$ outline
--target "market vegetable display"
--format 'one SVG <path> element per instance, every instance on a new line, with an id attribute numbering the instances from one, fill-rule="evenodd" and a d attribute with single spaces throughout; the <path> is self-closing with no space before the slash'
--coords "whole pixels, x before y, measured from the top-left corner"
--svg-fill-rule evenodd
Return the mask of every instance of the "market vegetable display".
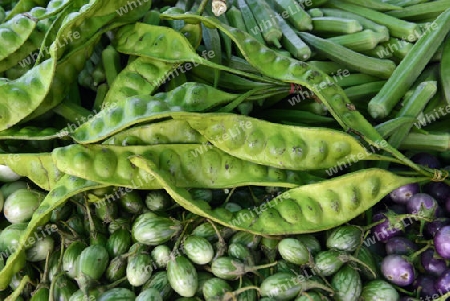
<path id="1" fill-rule="evenodd" d="M 223 0 L 121 1 L 0 0 L 0 212 L 0 300 L 329 300 L 445 300 L 450 297 L 450 236 L 449 123 L 450 1 L 375 0 L 365 1 Z"/>

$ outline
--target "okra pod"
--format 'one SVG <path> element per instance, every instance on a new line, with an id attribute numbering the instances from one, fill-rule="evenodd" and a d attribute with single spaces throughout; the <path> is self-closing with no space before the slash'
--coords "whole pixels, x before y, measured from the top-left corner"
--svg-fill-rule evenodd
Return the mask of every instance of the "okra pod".
<path id="1" fill-rule="evenodd" d="M 329 4 L 334 8 L 337 8 L 354 13 L 371 20 L 381 25 L 386 26 L 389 30 L 390 35 L 399 38 L 406 38 L 411 42 L 415 41 L 419 39 L 421 33 L 419 25 L 396 18 L 381 12 L 376 11 L 371 9 L 351 4 L 337 0 L 336 0 Z"/>
<path id="2" fill-rule="evenodd" d="M 426 66 L 450 30 L 450 7 L 436 19 L 437 29 L 426 34 L 415 44 L 395 70 L 385 85 L 373 99 L 369 102 L 368 107 L 371 116 L 376 119 L 385 117 L 390 113 L 392 109 L 411 86 Z"/>
<path id="3" fill-rule="evenodd" d="M 340 45 L 305 32 L 298 33 L 302 39 L 315 49 L 326 56 L 331 60 L 341 64 L 359 72 L 383 78 L 389 78 L 395 70 L 396 66 L 392 61 L 369 57 L 353 51 Z"/>
<path id="4" fill-rule="evenodd" d="M 313 27 L 313 31 L 318 32 L 341 33 L 345 34 L 346 33 L 352 33 L 361 31 L 363 28 L 361 24 L 357 20 L 347 19 L 336 17 L 313 17 L 312 20 Z"/>

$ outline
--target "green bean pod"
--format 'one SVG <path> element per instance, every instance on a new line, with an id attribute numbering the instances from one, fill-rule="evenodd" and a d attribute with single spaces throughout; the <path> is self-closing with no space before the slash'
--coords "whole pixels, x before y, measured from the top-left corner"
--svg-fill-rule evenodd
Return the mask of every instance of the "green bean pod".
<path id="1" fill-rule="evenodd" d="M 128 145 L 144 145 L 167 144 L 200 144 L 208 142 L 202 135 L 190 127 L 188 123 L 182 120 L 171 119 L 165 121 L 132 127 L 126 130 L 124 130 L 104 141 L 102 144 L 127 146 Z"/>
<path id="2" fill-rule="evenodd" d="M 53 42 L 57 41 L 58 45 L 63 45 L 68 42 L 61 39 L 58 35 L 63 27 L 63 21 L 67 19 L 68 16 L 78 12 L 85 3 L 85 1 L 81 0 L 68 1 L 67 5 L 62 8 L 60 12 L 56 14 L 56 16 L 40 21 L 47 21 L 46 27 L 42 30 L 38 22 L 38 27 L 46 34 L 37 47 L 39 56 L 36 59 L 38 64 L 42 59 L 46 59 L 50 54 L 48 50 L 50 46 Z M 53 20 L 49 23 L 48 20 Z M 76 37 L 72 37 L 73 40 Z"/>
<path id="3" fill-rule="evenodd" d="M 24 121 L 28 121 L 42 115 L 58 105 L 63 99 L 66 93 L 70 90 L 71 84 L 76 80 L 79 73 L 84 67 L 86 61 L 90 58 L 95 46 L 103 33 L 103 30 L 94 36 L 83 45 L 60 60 L 58 62 L 54 73 L 49 91 L 45 98 L 33 112 L 24 119 Z"/>
<path id="4" fill-rule="evenodd" d="M 303 170 L 330 168 L 350 160 L 373 160 L 385 158 L 367 152 L 359 142 L 348 134 L 329 129 L 298 127 L 271 123 L 242 115 L 214 113 L 204 114 L 186 113 L 173 117 L 186 120 L 192 128 L 198 131 L 211 143 L 219 149 L 235 157 L 258 164 L 270 166 L 282 169 Z"/>
<path id="5" fill-rule="evenodd" d="M 28 16 L 24 15 L 18 15 L 7 22 L 0 25 L 0 37 L 2 41 L 2 44 L 0 48 L 0 61 L 12 54 L 22 46 L 32 33 L 34 31 L 37 22 Z"/>
<path id="6" fill-rule="evenodd" d="M 12 67 L 5 71 L 5 77 L 9 79 L 10 80 L 15 80 L 21 77 L 29 71 L 34 66 L 30 65 L 26 65 L 22 66 L 20 64 Z"/>
<path id="7" fill-rule="evenodd" d="M 148 57 L 162 61 L 174 63 L 182 63 L 189 62 L 195 65 L 199 64 L 240 75 L 258 81 L 273 83 L 279 82 L 268 77 L 261 77 L 257 70 L 241 58 L 232 56 L 229 63 L 230 67 L 213 63 L 206 57 L 211 55 L 204 51 L 199 55 L 189 41 L 184 35 L 167 27 L 149 25 L 137 22 L 137 23 L 124 26 L 117 31 L 117 39 L 113 41 L 117 50 L 122 53 L 138 56 Z M 245 69 L 245 72 L 236 67 L 235 60 L 240 60 L 239 65 Z M 234 38 L 227 32 L 218 27 L 222 31 L 228 35 L 235 42 Z M 216 18 L 210 17 L 200 17 L 214 20 L 218 22 Z M 186 13 L 175 16 L 192 16 Z M 250 74 L 251 70 L 259 75 Z M 207 26 L 216 27 L 210 24 L 205 23 Z M 222 23 L 218 23 L 229 28 L 229 26 Z M 155 45 L 158 47 L 148 47 L 148 45 Z M 198 20 L 193 20 L 192 23 L 198 23 Z"/>
<path id="8" fill-rule="evenodd" d="M 261 44 L 249 35 L 237 29 L 221 24 L 212 18 L 204 17 L 192 14 L 185 14 L 179 15 L 168 15 L 162 14 L 161 18 L 178 18 L 193 22 L 201 21 L 209 26 L 218 28 L 227 34 L 238 46 L 242 53 L 250 64 L 264 75 L 281 81 L 294 83 L 306 86 L 309 90 L 313 91 L 327 108 L 339 124 L 347 131 L 355 131 L 363 137 L 369 144 L 374 145 L 384 139 L 381 136 L 364 117 L 361 113 L 358 112 L 342 90 L 337 84 L 331 83 L 331 79 L 327 75 L 303 62 L 300 62 L 290 58 L 277 56 L 275 52 L 267 47 Z M 431 176 L 433 172 L 417 165 L 407 158 L 395 148 L 388 144 L 381 147 L 385 150 L 391 153 L 405 164 L 427 176 Z M 137 41 L 143 33 L 134 36 L 132 41 L 128 40 L 124 41 L 120 38 L 118 40 L 122 47 L 126 48 L 124 44 L 129 43 L 133 47 L 140 49 L 144 49 L 144 45 L 137 46 Z M 183 47 L 183 54 L 189 48 Z M 181 55 L 181 52 L 176 52 L 177 57 Z M 166 51 L 172 55 L 174 51 Z M 172 46 L 177 42 L 172 41 Z"/>
<path id="9" fill-rule="evenodd" d="M 52 82 L 55 69 L 55 60 L 52 58 L 36 66 L 21 77 L 13 81 L 9 81 L 4 79 L 0 79 L 0 93 L 3 98 L 2 104 L 0 107 L 0 131 L 8 128 L 16 124 L 29 115 L 42 103 L 49 89 Z"/>
<path id="10" fill-rule="evenodd" d="M 63 173 L 57 169 L 53 162 L 52 157 L 50 153 L 41 153 L 39 154 L 0 154 L 0 163 L 8 166 L 16 173 L 24 177 L 28 177 L 32 181 L 41 188 L 48 191 L 52 189 L 63 175 Z"/>
<path id="11" fill-rule="evenodd" d="M 102 106 L 105 107 L 122 99 L 137 95 L 150 95 L 161 85 L 171 77 L 173 78 L 178 73 L 177 69 L 180 64 L 173 64 L 159 61 L 144 57 L 138 57 L 137 59 L 127 65 L 117 76 L 107 93 Z"/>
<path id="12" fill-rule="evenodd" d="M 100 183 L 134 189 L 162 189 L 161 185 L 143 170 L 135 168 L 129 161 L 130 156 L 142 155 L 158 162 L 159 168 L 172 172 L 172 180 L 178 186 L 188 188 L 231 188 L 236 186 L 251 185 L 287 187 L 291 188 L 312 181 L 314 178 L 308 174 L 273 168 L 257 164 L 231 156 L 210 145 L 204 144 L 165 144 L 149 146 L 132 146 L 80 145 L 74 144 L 67 147 L 54 149 L 53 154 L 54 161 L 58 169 L 65 173 Z"/>
<path id="13" fill-rule="evenodd" d="M 151 5 L 152 1 L 145 1 L 140 5 L 139 9 L 132 9 L 128 12 L 128 1 L 126 0 L 120 0 L 112 2 L 105 0 L 95 0 L 83 5 L 81 9 L 71 14 L 66 16 L 62 23 L 62 28 L 57 32 L 56 40 L 62 43 L 65 43 L 65 47 L 58 48 L 57 57 L 61 58 L 64 54 L 68 54 L 81 46 L 89 39 L 98 32 L 99 28 L 114 26 L 119 26 L 122 22 L 126 23 L 138 20 L 147 12 Z M 124 6 L 127 10 L 127 12 L 123 13 Z M 118 14 L 119 10 L 122 14 Z"/>
<path id="14" fill-rule="evenodd" d="M 54 0 L 46 1 L 36 0 L 38 1 L 33 0 L 31 1 L 40 2 L 44 2 L 44 3 L 48 2 L 47 6 L 45 8 L 45 14 L 44 12 L 40 15 L 35 17 L 38 17 L 42 19 L 44 18 L 48 18 L 60 12 L 66 7 L 70 4 L 71 0 Z M 33 11 L 33 10 L 34 9 L 30 10 Z"/>
<path id="15" fill-rule="evenodd" d="M 63 10 L 70 13 L 60 13 L 56 22 L 57 26 L 53 26 L 47 35 L 41 51 L 45 49 L 45 45 L 51 40 L 55 41 L 61 46 L 57 51 L 57 57 L 59 59 L 81 47 L 94 36 L 98 35 L 99 29 L 103 33 L 105 28 L 109 27 L 109 30 L 127 23 L 131 21 L 135 21 L 143 16 L 150 4 L 151 6 L 151 0 L 140 6 L 144 9 L 135 9 L 125 14 L 121 13 L 123 8 L 128 9 L 126 1 L 119 1 L 112 3 L 102 0 L 96 0 L 86 4 L 85 1 L 73 1 Z"/>
<path id="16" fill-rule="evenodd" d="M 25 248 L 27 245 L 28 238 L 32 236 L 38 227 L 46 224 L 49 220 L 53 210 L 64 204 L 65 201 L 72 196 L 87 190 L 105 187 L 107 186 L 71 176 L 64 175 L 47 195 L 39 207 L 34 213 L 32 218 L 23 234 L 21 236 L 17 247 L 14 253 L 9 256 L 4 267 L 0 272 L 0 290 L 3 290 L 7 288 L 13 276 L 25 255 Z M 26 264 L 24 260 L 22 264 Z"/>
<path id="17" fill-rule="evenodd" d="M 18 64 L 22 67 L 29 66 L 34 64 L 39 53 L 33 51 L 38 50 L 42 41 L 44 37 L 44 32 L 40 31 L 36 28 L 31 34 L 27 40 L 22 44 L 20 48 L 10 55 L 2 60 L 0 60 L 0 72 L 10 69 Z"/>
<path id="18" fill-rule="evenodd" d="M 206 85 L 193 82 L 186 82 L 186 83 L 168 92 L 163 92 L 153 95 L 141 95 L 119 100 L 116 105 L 101 111 L 92 118 L 77 128 L 71 135 L 78 143 L 83 144 L 95 142 L 109 137 L 132 125 L 168 117 L 175 112 L 185 111 L 202 112 L 210 109 L 221 104 L 228 104 L 241 95 L 237 94 L 230 94 Z"/>
<path id="19" fill-rule="evenodd" d="M 11 19 L 15 16 L 19 14 L 27 12 L 37 6 L 45 6 L 47 2 L 48 1 L 42 0 L 19 0 L 14 6 L 11 11 L 8 15 L 6 19 L 6 20 L 10 20 Z"/>
<path id="20" fill-rule="evenodd" d="M 35 127 L 31 126 L 26 126 L 22 127 L 18 126 L 15 126 L 2 131 L 0 131 L 0 140 L 49 140 L 54 139 L 58 137 L 59 130 L 50 127 L 42 128 Z"/>
<path id="21" fill-rule="evenodd" d="M 89 34 L 89 40 L 85 40 L 81 38 L 75 40 L 78 41 L 83 40 L 83 43 L 72 51 L 61 58 L 61 62 L 59 63 L 56 71 L 56 75 L 52 84 L 51 91 L 42 104 L 36 111 L 31 114 L 27 120 L 32 119 L 43 114 L 57 105 L 61 102 L 63 97 L 71 86 L 66 83 L 71 83 L 75 81 L 80 71 L 83 70 L 85 63 L 90 57 L 97 43 L 103 34 L 111 30 L 124 24 L 126 19 L 123 20 L 120 18 L 108 26 L 104 27 L 91 36 Z M 80 29 L 83 33 L 83 36 L 88 34 Z M 68 48 L 68 44 L 63 47 L 64 49 Z M 67 28 L 71 26 L 66 24 Z M 114 15 L 118 13 L 114 11 Z"/>
<path id="22" fill-rule="evenodd" d="M 234 213 L 221 208 L 213 209 L 205 201 L 193 199 L 187 190 L 175 186 L 168 172 L 157 168 L 154 163 L 141 157 L 131 157 L 131 162 L 153 176 L 178 204 L 195 214 L 205 217 L 217 223 L 233 229 L 242 230 L 258 235 L 288 235 L 315 232 L 332 228 L 347 222 L 365 211 L 381 200 L 387 193 L 405 184 L 423 181 L 424 177 L 400 177 L 385 170 L 377 169 L 367 169 L 313 184 L 304 185 L 287 191 L 257 208 L 256 213 L 249 209 L 244 209 Z"/>

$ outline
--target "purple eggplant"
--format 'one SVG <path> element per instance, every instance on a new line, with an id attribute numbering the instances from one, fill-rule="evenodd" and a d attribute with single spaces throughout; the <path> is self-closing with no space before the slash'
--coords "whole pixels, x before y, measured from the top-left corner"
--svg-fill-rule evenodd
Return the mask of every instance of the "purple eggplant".
<path id="1" fill-rule="evenodd" d="M 426 217 L 431 217 L 435 215 L 436 209 L 438 206 L 437 202 L 434 198 L 427 194 L 423 193 L 418 193 L 411 197 L 406 205 L 406 209 L 409 214 L 415 214 L 419 216 Z"/>
<path id="2" fill-rule="evenodd" d="M 450 186 L 442 182 L 430 182 L 424 186 L 424 191 L 433 197 L 439 202 L 441 203 L 445 201 L 449 196 L 450 198 Z"/>
<path id="3" fill-rule="evenodd" d="M 428 167 L 432 169 L 440 169 L 442 166 L 440 162 L 437 157 L 428 153 L 422 152 L 421 152 L 414 155 L 410 158 L 414 163 L 422 165 Z"/>
<path id="4" fill-rule="evenodd" d="M 450 269 L 447 269 L 444 273 L 437 278 L 434 284 L 434 287 L 437 292 L 441 295 L 443 295 L 446 293 L 450 291 Z"/>
<path id="5" fill-rule="evenodd" d="M 435 214 L 435 218 L 445 218 L 447 214 L 446 215 L 446 210 L 444 209 L 442 208 L 444 207 L 438 206 L 436 209 Z"/>
<path id="6" fill-rule="evenodd" d="M 442 258 L 446 259 L 450 259 L 450 226 L 445 226 L 438 230 L 434 238 L 434 244 L 436 251 Z"/>
<path id="7" fill-rule="evenodd" d="M 409 255 L 418 250 L 418 246 L 413 242 L 407 238 L 399 236 L 400 237 L 393 237 L 388 240 L 385 245 L 386 253 L 389 255 Z"/>
<path id="8" fill-rule="evenodd" d="M 413 284 L 413 288 L 418 291 L 421 293 L 419 293 L 422 298 L 426 298 L 428 296 L 432 296 L 437 294 L 437 290 L 435 288 L 435 280 L 436 280 L 433 276 L 429 275 L 422 274 L 417 277 Z"/>
<path id="9" fill-rule="evenodd" d="M 373 237 L 378 241 L 385 242 L 389 239 L 396 236 L 402 235 L 403 231 L 402 227 L 405 226 L 402 224 L 392 225 L 387 219 L 385 214 L 381 213 L 377 213 L 372 218 L 374 222 L 380 221 L 384 219 L 386 219 L 384 221 L 377 225 L 373 227 L 371 232 L 372 232 Z"/>
<path id="10" fill-rule="evenodd" d="M 450 213 L 450 196 L 446 198 L 445 203 L 444 202 L 445 208 L 447 213 Z"/>
<path id="11" fill-rule="evenodd" d="M 389 195 L 392 200 L 393 201 L 397 203 L 404 204 L 406 204 L 411 197 L 416 194 L 420 192 L 420 186 L 416 183 L 412 183 L 414 184 L 408 184 L 400 187 L 392 191 Z"/>
<path id="12" fill-rule="evenodd" d="M 425 271 L 431 275 L 438 277 L 439 276 L 444 273 L 444 272 L 447 268 L 446 262 L 444 259 L 438 258 L 437 257 L 433 249 L 429 249 L 427 250 L 421 254 L 421 263 Z"/>
<path id="13" fill-rule="evenodd" d="M 424 233 L 426 237 L 430 239 L 434 237 L 439 230 L 445 226 L 450 225 L 450 219 L 448 218 L 438 218 L 440 219 L 435 219 L 434 221 L 427 223 L 426 224 Z"/>
<path id="14" fill-rule="evenodd" d="M 412 284 L 415 279 L 415 271 L 413 265 L 404 257 L 400 255 L 387 255 L 383 260 L 381 264 L 381 269 L 382 273 L 387 280 L 396 285 L 403 287 L 407 286 Z"/>

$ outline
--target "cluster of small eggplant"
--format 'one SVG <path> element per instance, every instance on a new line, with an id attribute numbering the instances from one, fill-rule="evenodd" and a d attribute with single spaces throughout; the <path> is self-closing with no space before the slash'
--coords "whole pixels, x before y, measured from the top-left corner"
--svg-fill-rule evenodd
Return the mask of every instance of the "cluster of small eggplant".
<path id="1" fill-rule="evenodd" d="M 409 184 L 392 191 L 380 204 L 380 208 L 374 208 L 372 219 L 374 225 L 364 242 L 379 257 L 381 275 L 401 292 L 401 301 L 428 300 L 447 300 L 450 295 L 450 186 L 442 182 L 429 182 Z M 416 162 L 434 168 L 443 168 L 437 157 L 426 153 L 419 153 L 411 159 Z"/>
<path id="2" fill-rule="evenodd" d="M 360 226 L 345 225 L 319 233 L 277 237 L 263 237 L 225 227 L 188 212 L 176 204 L 164 190 L 124 192 L 105 188 L 74 196 L 65 204 L 53 212 L 49 222 L 38 230 L 26 250 L 27 265 L 15 274 L 8 290 L 0 292 L 0 298 L 4 299 L 20 286 L 26 275 L 30 280 L 21 290 L 21 295 L 15 300 L 67 300 L 71 301 L 140 300 L 312 300 L 356 300 L 362 296 L 365 300 L 397 300 L 399 296 L 393 285 L 384 280 L 379 279 L 375 260 L 368 248 L 362 245 L 364 230 Z M 3 184 L 0 191 L 5 198 L 3 212 L 7 225 L 0 234 L 0 251 L 7 255 L 12 252 L 34 211 L 46 194 L 26 181 L 19 180 Z M 239 210 L 242 205 L 250 206 L 281 193 L 282 189 L 259 187 L 242 187 L 232 191 L 199 189 L 191 192 L 213 205 L 223 206 L 229 210 Z"/>
<path id="3" fill-rule="evenodd" d="M 98 189 L 72 197 L 69 202 L 52 212 L 49 223 L 41 227 L 27 247 L 26 254 L 27 266 L 14 275 L 9 289 L 0 293 L 1 300 L 18 288 L 26 275 L 30 279 L 17 300 L 67 300 L 72 301 L 103 300 L 266 300 L 322 301 L 327 300 L 352 301 L 384 301 L 445 300 L 450 289 L 450 186 L 440 182 L 405 185 L 393 191 L 365 216 L 371 218 L 368 224 L 363 215 L 345 225 L 317 233 L 275 237 L 263 237 L 225 227 L 191 213 L 176 204 L 164 190 L 126 192 L 112 188 Z M 3 184 L 0 190 L 4 219 L 0 236 L 0 264 L 12 252 L 34 211 L 45 196 L 44 192 L 30 183 L 19 179 Z M 255 187 L 242 187 L 231 190 L 192 189 L 191 193 L 215 207 L 220 206 L 232 211 L 255 206 L 283 192 L 283 188 Z M 439 162 L 432 155 L 420 154 L 414 161 L 436 168 Z"/>

